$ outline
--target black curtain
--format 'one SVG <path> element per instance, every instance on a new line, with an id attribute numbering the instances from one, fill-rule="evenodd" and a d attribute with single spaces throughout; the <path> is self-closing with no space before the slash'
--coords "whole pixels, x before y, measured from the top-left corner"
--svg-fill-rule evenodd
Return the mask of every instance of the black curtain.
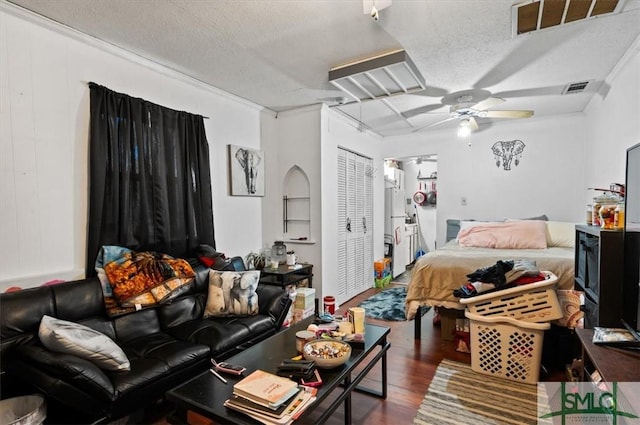
<path id="1" fill-rule="evenodd" d="M 101 245 L 119 245 L 135 250 L 152 250 L 183 258 L 191 256 L 200 243 L 215 246 L 213 223 L 212 198 L 208 145 L 202 116 L 166 108 L 141 99 L 116 92 L 90 82 L 89 200 L 88 225 L 88 246 L 86 264 L 86 276 L 95 276 L 95 260 Z"/>

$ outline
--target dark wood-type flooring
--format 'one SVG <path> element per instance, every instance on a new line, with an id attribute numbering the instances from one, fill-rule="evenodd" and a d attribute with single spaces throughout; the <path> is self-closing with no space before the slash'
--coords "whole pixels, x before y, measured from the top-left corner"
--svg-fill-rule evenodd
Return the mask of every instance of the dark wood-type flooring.
<path id="1" fill-rule="evenodd" d="M 388 339 L 391 345 L 388 355 L 388 395 L 386 400 L 354 392 L 352 396 L 352 416 L 354 425 L 365 424 L 396 425 L 411 424 L 439 363 L 444 358 L 466 363 L 470 363 L 470 354 L 456 352 L 453 341 L 443 340 L 440 335 L 440 328 L 432 325 L 434 313 L 432 309 L 423 316 L 422 337 L 420 341 L 414 341 L 414 321 L 384 321 L 367 318 L 367 322 L 390 327 L 391 331 Z M 364 379 L 362 385 L 376 389 L 380 388 L 381 366 L 377 364 Z M 382 289 L 370 289 L 341 305 L 337 313 L 341 313 L 363 301 Z M 215 425 L 219 424 L 196 414 L 189 414 L 189 422 L 193 425 Z M 326 424 L 333 425 L 344 425 L 343 408 L 339 408 Z M 154 425 L 167 425 L 166 419 L 153 421 Z M 556 374 L 552 379 L 562 379 L 562 374 Z M 322 405 L 316 408 L 322 410 Z"/>

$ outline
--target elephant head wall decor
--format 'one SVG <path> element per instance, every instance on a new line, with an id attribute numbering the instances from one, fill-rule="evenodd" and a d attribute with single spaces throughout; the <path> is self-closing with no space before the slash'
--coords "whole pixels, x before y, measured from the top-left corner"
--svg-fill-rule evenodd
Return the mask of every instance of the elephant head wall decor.
<path id="1" fill-rule="evenodd" d="M 511 170 L 512 161 L 517 167 L 525 147 L 525 144 L 520 140 L 513 140 L 511 141 L 498 141 L 491 148 L 498 168 L 502 164 L 504 170 L 508 171 Z"/>

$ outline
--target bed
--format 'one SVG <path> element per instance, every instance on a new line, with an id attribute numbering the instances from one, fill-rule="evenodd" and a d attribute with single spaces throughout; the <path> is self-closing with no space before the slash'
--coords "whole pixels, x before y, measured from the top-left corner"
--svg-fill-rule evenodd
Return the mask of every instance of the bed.
<path id="1" fill-rule="evenodd" d="M 535 261 L 538 269 L 552 271 L 558 278 L 557 289 L 574 289 L 574 258 L 575 224 L 571 223 L 536 220 L 523 220 L 515 224 L 490 223 L 467 220 L 447 220 L 447 241 L 446 245 L 419 258 L 412 269 L 405 302 L 405 312 L 408 320 L 414 319 L 422 306 L 428 306 L 446 309 L 464 310 L 464 306 L 453 295 L 453 291 L 459 288 L 467 282 L 466 275 L 480 268 L 491 266 L 499 260 L 525 259 Z M 506 245 L 498 243 L 497 248 L 482 246 L 466 246 L 468 241 L 458 239 L 459 235 L 481 234 L 486 228 L 489 233 L 504 232 L 509 239 L 507 246 L 532 246 L 531 240 L 536 239 L 536 248 L 501 248 Z M 537 235 L 532 238 L 529 233 L 518 233 L 518 226 L 525 226 L 524 222 L 531 223 L 526 225 L 536 229 Z M 484 243 L 486 238 L 480 237 L 471 245 L 497 245 L 490 243 Z M 419 335 L 420 320 L 416 320 L 416 339 Z M 514 238 L 527 239 L 523 245 L 517 239 L 514 243 Z"/>

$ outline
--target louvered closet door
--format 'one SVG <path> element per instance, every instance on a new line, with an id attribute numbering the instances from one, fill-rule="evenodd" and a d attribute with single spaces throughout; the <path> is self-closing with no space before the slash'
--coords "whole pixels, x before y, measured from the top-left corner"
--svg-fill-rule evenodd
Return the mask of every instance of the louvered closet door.
<path id="1" fill-rule="evenodd" d="M 371 159 L 363 158 L 364 164 L 363 191 L 364 192 L 363 201 L 364 226 L 363 231 L 364 235 L 363 256 L 363 274 L 364 278 L 362 284 L 360 292 L 361 292 L 373 286 L 373 279 L 374 273 L 373 260 L 373 162 Z"/>
<path id="2" fill-rule="evenodd" d="M 338 261 L 337 280 L 337 289 L 336 300 L 339 304 L 347 300 L 347 231 L 347 164 L 346 151 L 339 149 L 338 158 L 338 185 L 337 190 L 338 202 L 338 246 L 337 255 Z"/>
<path id="3" fill-rule="evenodd" d="M 357 196 L 358 189 L 356 169 L 357 169 L 357 159 L 355 153 L 347 152 L 346 159 L 347 157 L 347 191 L 346 195 L 347 203 L 347 250 L 346 255 L 347 269 L 346 273 L 347 283 L 347 290 L 346 297 L 349 299 L 356 295 L 358 287 L 357 284 L 359 279 L 360 271 L 358 267 L 359 237 L 359 228 L 357 210 Z"/>
<path id="4" fill-rule="evenodd" d="M 373 220 L 372 187 L 372 161 L 356 154 L 339 149 L 338 162 L 338 285 L 338 302 L 343 302 L 362 292 L 372 286 L 373 278 L 373 243 L 372 226 Z"/>

